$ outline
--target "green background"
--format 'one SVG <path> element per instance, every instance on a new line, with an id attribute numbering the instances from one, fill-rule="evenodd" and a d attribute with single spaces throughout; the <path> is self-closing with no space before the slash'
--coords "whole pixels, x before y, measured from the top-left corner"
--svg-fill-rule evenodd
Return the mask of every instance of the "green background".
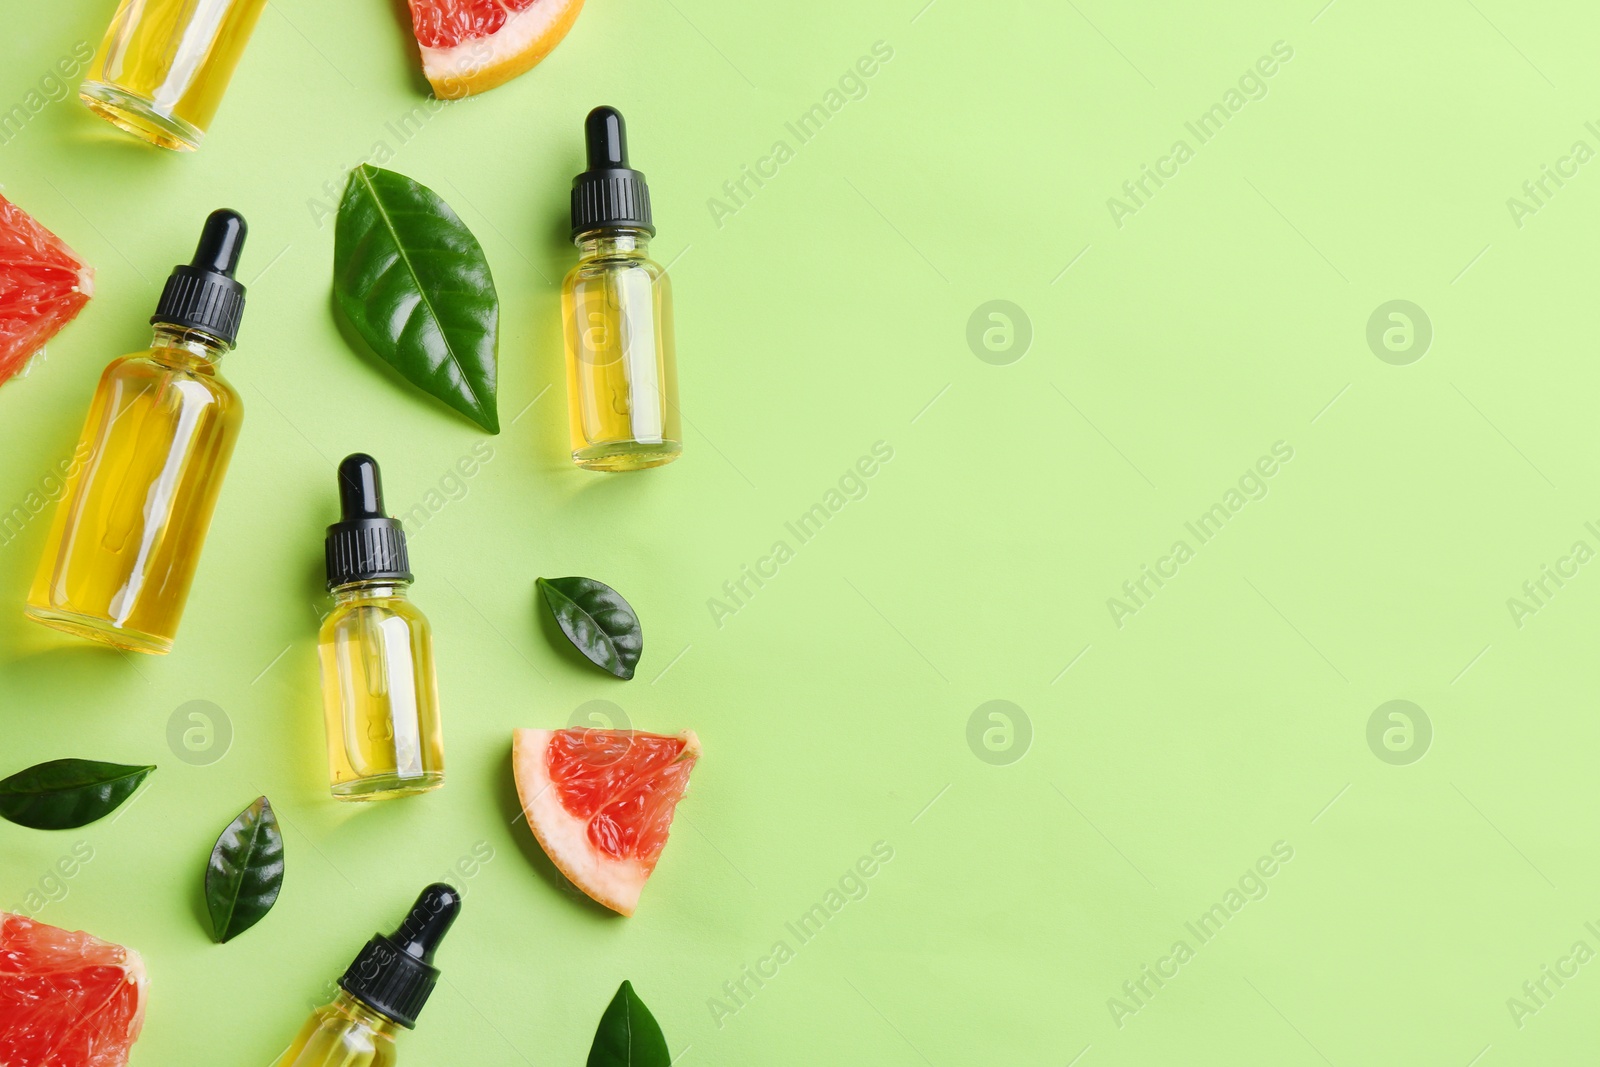
<path id="1" fill-rule="evenodd" d="M 713 0 L 593 0 L 568 40 L 529 76 L 433 115 L 403 144 L 389 128 L 426 99 L 401 10 L 386 0 L 273 0 L 201 153 L 177 159 L 117 138 L 70 99 L 46 104 L 0 152 L 4 190 L 98 266 L 99 294 L 30 376 L 0 389 L 0 509 L 20 504 L 69 453 L 102 364 L 143 344 L 158 284 L 216 205 L 248 215 L 250 303 L 238 351 L 224 364 L 249 413 L 174 656 L 154 660 L 55 645 L 18 611 L 46 529 L 41 518 L 0 549 L 0 771 L 68 755 L 161 765 L 149 788 L 112 822 L 55 835 L 0 824 L 0 907 L 52 889 L 38 917 L 141 949 L 154 983 L 136 1064 L 268 1064 L 367 935 L 394 922 L 422 883 L 455 872 L 467 909 L 441 956 L 447 979 L 401 1053 L 411 1063 L 577 1064 L 618 981 L 632 979 L 684 1064 L 1563 1064 L 1589 1061 L 1600 1029 L 1600 910 L 1592 641 L 1600 568 L 1560 560 L 1600 549 L 1593 424 L 1600 163 L 1562 163 L 1600 115 L 1592 9 L 1488 0 L 1127 5 L 905 0 L 778 7 Z M 393 509 L 428 508 L 412 543 L 417 599 L 436 627 L 451 781 L 441 794 L 359 810 L 327 799 L 315 658 L 322 528 L 332 519 L 334 462 L 357 448 L 381 458 Z M 675 282 L 686 452 L 672 467 L 627 477 L 584 474 L 568 464 L 556 285 L 574 255 L 563 235 L 583 113 L 602 101 L 624 110 Z M 398 168 L 451 201 L 484 243 L 502 298 L 500 435 L 471 479 L 451 474 L 484 435 L 348 349 L 330 316 L 331 227 L 317 207 L 384 141 Z M 592 700 L 612 701 L 645 730 L 697 729 L 706 753 L 637 917 L 613 919 L 564 888 L 516 818 L 507 757 L 514 726 L 561 727 Z M 263 792 L 287 826 L 288 883 L 267 921 L 226 947 L 209 943 L 198 891 L 216 832 Z M 534 577 L 594 575 L 625 592 L 647 624 L 639 677 L 622 684 L 574 662 L 539 627 Z M 99 41 L 111 3 L 61 0 L 10 17 L 0 50 L 0 107 L 21 101 L 78 41 Z M 881 40 L 894 54 L 807 144 L 786 130 Z M 806 945 L 787 929 L 881 841 L 894 853 Z M 805 545 L 786 530 L 881 441 L 893 454 Z M 169 750 L 169 721 L 193 700 L 232 728 L 226 750 Z M 793 556 L 720 621 L 709 602 L 782 539 Z M 730 215 L 708 203 L 782 139 L 793 155 Z M 1432 340 L 1368 344 L 1369 318 L 1396 299 Z M 1181 141 L 1187 161 L 1124 212 L 1107 203 Z M 723 991 L 784 940 L 794 955 L 737 1005 Z M 1136 1001 L 1122 989 L 1181 942 L 1193 955 Z M 1127 614 L 1107 603 L 1149 566 L 1170 574 Z M 1547 166 L 1568 172 L 1529 214 L 1507 204 Z M 1568 573 L 1524 613 L 1508 602 L 1548 565 Z M 1293 54 L 1234 100 L 1226 96 L 1279 41 Z M 80 839 L 95 857 L 57 887 L 50 872 Z M 1222 101 L 1228 122 L 1204 143 L 1185 126 Z M 1220 502 L 1228 521 L 1204 543 L 1185 527 Z M 1548 966 L 1573 975 L 1532 1001 L 1521 987 Z M 1204 942 L 1186 927 L 1218 903 L 1227 922 Z M 1293 456 L 1259 482 L 1246 475 L 1280 442 Z"/>

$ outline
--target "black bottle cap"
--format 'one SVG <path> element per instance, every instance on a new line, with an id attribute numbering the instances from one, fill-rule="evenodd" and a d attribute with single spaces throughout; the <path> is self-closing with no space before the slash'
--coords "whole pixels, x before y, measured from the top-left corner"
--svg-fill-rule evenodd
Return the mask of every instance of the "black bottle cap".
<path id="1" fill-rule="evenodd" d="M 401 522 L 385 515 L 379 467 L 370 455 L 357 453 L 344 458 L 338 469 L 342 521 L 328 527 L 325 547 L 327 586 L 330 590 L 350 582 L 385 579 L 409 583 L 414 579 L 409 567 L 406 539 Z"/>
<path id="2" fill-rule="evenodd" d="M 628 166 L 625 124 L 620 112 L 610 106 L 600 106 L 591 111 L 584 122 L 588 169 L 574 179 L 571 197 L 572 236 L 600 228 L 633 228 L 655 236 L 649 194 L 644 174 Z"/>
<path id="3" fill-rule="evenodd" d="M 434 883 L 423 891 L 398 929 L 388 936 L 376 934 L 356 957 L 338 983 L 341 988 L 373 1010 L 407 1028 L 415 1028 L 417 1018 L 436 985 L 440 971 L 432 965 L 435 952 L 461 910 L 461 895 L 449 884 Z"/>
<path id="4" fill-rule="evenodd" d="M 245 287 L 233 278 L 245 241 L 248 226 L 241 214 L 229 209 L 218 209 L 207 218 L 192 263 L 173 268 L 150 322 L 205 332 L 232 348 L 235 344 L 245 300 Z"/>

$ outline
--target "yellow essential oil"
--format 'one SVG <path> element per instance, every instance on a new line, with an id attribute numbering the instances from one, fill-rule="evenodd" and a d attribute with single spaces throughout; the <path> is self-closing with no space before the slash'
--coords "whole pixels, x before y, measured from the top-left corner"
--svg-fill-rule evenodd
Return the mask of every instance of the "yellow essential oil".
<path id="1" fill-rule="evenodd" d="M 392 1067 L 396 1062 L 395 1037 L 400 1028 L 393 1021 L 371 1010 L 349 994 L 342 992 L 331 1003 L 316 1010 L 291 1045 L 276 1062 L 276 1067 Z"/>
<path id="2" fill-rule="evenodd" d="M 181 151 L 197 150 L 214 116 L 266 0 L 122 0 L 80 89 L 80 98 L 92 111 L 124 130 L 163 148 Z"/>
<path id="3" fill-rule="evenodd" d="M 244 303 L 245 288 L 233 279 L 247 230 L 241 215 L 220 209 L 208 218 L 192 264 L 174 268 L 151 321 L 156 329 L 150 349 L 115 360 L 102 375 L 75 455 L 86 457 L 70 478 L 57 509 L 24 614 L 45 625 L 131 651 L 163 655 L 171 649 L 243 416 L 239 396 L 217 371 L 222 355 L 233 348 Z"/>
<path id="4" fill-rule="evenodd" d="M 274 1067 L 393 1067 L 396 1061 L 395 1040 L 401 1028 L 414 1029 L 419 1014 L 436 984 L 440 973 L 432 964 L 438 946 L 459 913 L 462 902 L 458 891 L 445 883 L 435 883 L 425 889 L 398 930 L 389 936 L 375 935 L 351 964 L 339 982 L 341 991 L 332 1003 L 316 1010 L 289 1047 L 274 1062 Z"/>
<path id="5" fill-rule="evenodd" d="M 670 281 L 664 269 L 648 257 L 648 242 L 655 235 L 645 175 L 628 167 L 625 128 L 621 114 L 612 107 L 595 108 L 585 123 L 588 169 L 575 179 L 572 194 L 572 237 L 581 257 L 563 281 L 562 297 L 572 457 L 581 468 L 610 472 L 638 470 L 670 463 L 682 452 Z"/>
<path id="6" fill-rule="evenodd" d="M 319 643 L 331 790 L 337 800 L 386 800 L 432 790 L 444 784 L 443 747 L 431 629 L 426 617 L 408 600 L 406 589 L 412 581 L 404 532 L 399 521 L 385 515 L 378 464 L 369 456 L 357 453 L 346 458 L 338 468 L 342 521 L 329 527 L 326 548 L 327 584 L 336 601 L 321 627 Z"/>

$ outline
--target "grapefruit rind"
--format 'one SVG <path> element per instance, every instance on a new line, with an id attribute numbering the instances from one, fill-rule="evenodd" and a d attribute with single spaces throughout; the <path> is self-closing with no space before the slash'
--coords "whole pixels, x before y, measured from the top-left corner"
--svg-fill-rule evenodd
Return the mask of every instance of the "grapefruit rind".
<path id="1" fill-rule="evenodd" d="M 477 94 L 499 86 L 526 72 L 545 58 L 567 36 L 583 5 L 583 0 L 540 0 L 509 16 L 496 33 L 486 37 L 467 38 L 450 47 L 435 47 L 419 44 L 425 74 L 438 99 L 452 99 Z"/>
<path id="2" fill-rule="evenodd" d="M 630 857 L 616 858 L 600 855 L 588 838 L 588 821 L 575 817 L 564 808 L 549 772 L 547 757 L 555 732 L 550 730 L 516 729 L 513 733 L 513 760 L 519 800 L 530 827 L 553 864 L 575 885 L 594 900 L 626 917 L 634 914 L 644 885 L 654 869 Z M 678 735 L 686 745 L 680 759 L 699 759 L 702 750 L 695 731 L 687 730 Z"/>

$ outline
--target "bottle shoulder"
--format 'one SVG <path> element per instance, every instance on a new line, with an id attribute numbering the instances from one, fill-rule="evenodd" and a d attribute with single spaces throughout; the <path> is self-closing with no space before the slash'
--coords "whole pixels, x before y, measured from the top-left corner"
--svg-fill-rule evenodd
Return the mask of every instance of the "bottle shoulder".
<path id="1" fill-rule="evenodd" d="M 192 360 L 174 360 L 165 349 L 147 349 L 125 355 L 112 361 L 103 372 L 102 381 L 131 383 L 147 388 L 152 386 L 177 387 L 181 393 L 209 397 L 227 408 L 242 411 L 242 399 L 236 389 L 213 366 Z"/>
<path id="2" fill-rule="evenodd" d="M 386 595 L 357 596 L 337 601 L 323 620 L 320 633 L 324 639 L 333 638 L 342 630 L 395 620 L 402 621 L 408 630 L 430 632 L 430 625 L 424 612 L 406 596 L 391 593 Z"/>
<path id="3" fill-rule="evenodd" d="M 655 284 L 666 285 L 670 284 L 666 270 L 657 262 L 647 256 L 635 254 L 606 255 L 580 259 L 567 273 L 564 280 L 564 287 L 569 290 L 609 277 L 634 274 L 642 274 Z"/>

